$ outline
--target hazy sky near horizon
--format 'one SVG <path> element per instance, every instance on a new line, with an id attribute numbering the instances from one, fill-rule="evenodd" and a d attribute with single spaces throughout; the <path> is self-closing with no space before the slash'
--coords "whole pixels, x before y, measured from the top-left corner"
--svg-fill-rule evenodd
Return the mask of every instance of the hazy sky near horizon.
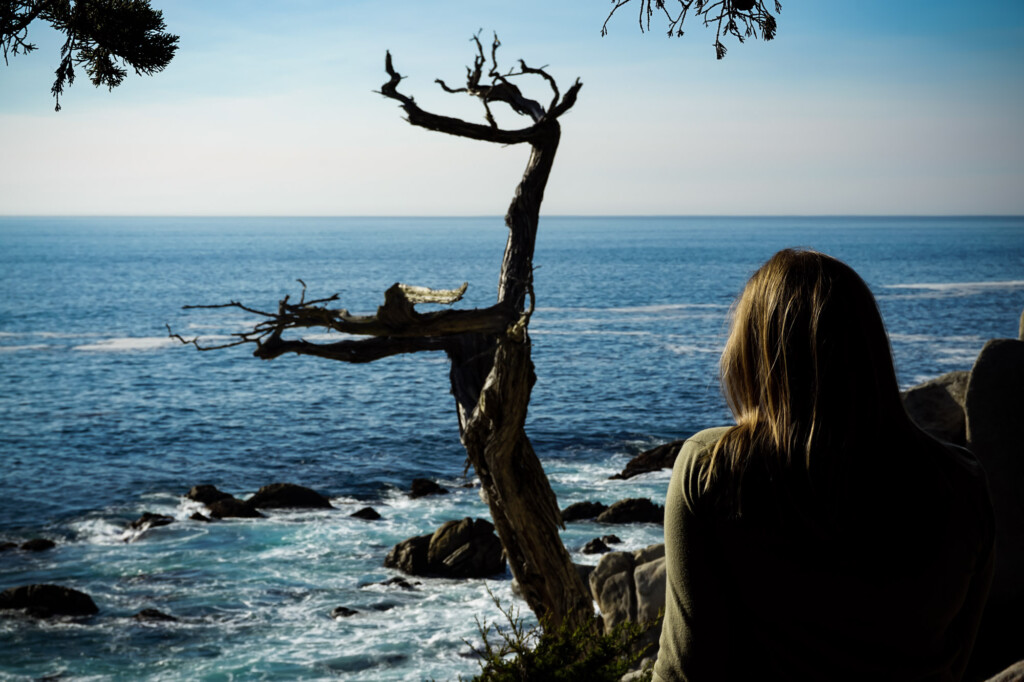
<path id="1" fill-rule="evenodd" d="M 546 65 L 565 90 L 577 76 L 584 82 L 576 107 L 562 118 L 563 137 L 542 210 L 548 214 L 1024 214 L 1024 4 L 1017 0 L 855 0 L 785 0 L 776 41 L 727 42 L 728 57 L 715 61 L 712 31 L 691 20 L 684 39 L 667 39 L 661 22 L 642 35 L 637 24 L 638 0 L 619 12 L 602 38 L 599 31 L 611 4 L 577 0 L 332 2 L 328 0 L 155 0 L 172 32 L 182 36 L 177 56 L 163 73 L 147 78 L 132 74 L 112 92 L 92 87 L 81 68 L 56 114 L 49 91 L 59 56 L 58 36 L 40 23 L 29 32 L 39 51 L 0 64 L 0 215 L 491 215 L 504 213 L 529 151 L 460 139 L 408 126 L 397 103 L 374 93 L 386 79 L 382 61 L 388 49 L 405 79 L 400 89 L 430 110 L 482 121 L 482 107 L 469 97 L 440 93 L 435 77 L 459 84 L 474 53 L 470 35 L 499 33 L 506 65 L 521 57 L 530 65 Z"/>

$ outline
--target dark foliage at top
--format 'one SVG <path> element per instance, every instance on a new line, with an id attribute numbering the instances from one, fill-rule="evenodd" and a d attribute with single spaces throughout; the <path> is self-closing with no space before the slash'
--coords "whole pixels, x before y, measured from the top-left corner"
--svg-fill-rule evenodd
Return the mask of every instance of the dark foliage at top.
<path id="1" fill-rule="evenodd" d="M 682 27 L 691 11 L 702 20 L 704 26 L 716 25 L 715 49 L 717 58 L 722 59 L 728 51 L 721 41 L 723 36 L 732 35 L 742 44 L 746 38 L 761 38 L 767 41 L 775 37 L 777 26 L 776 19 L 767 8 L 765 0 L 678 0 L 674 3 L 668 3 L 664 0 L 638 0 L 639 10 L 638 20 L 642 31 L 649 31 L 652 17 L 664 17 L 668 25 L 667 36 L 682 37 L 684 32 Z M 618 10 L 634 0 L 613 0 L 614 5 L 602 27 L 602 36 L 608 33 L 608 23 Z M 781 13 L 781 3 L 777 0 L 772 0 L 775 13 Z"/>
<path id="2" fill-rule="evenodd" d="M 93 85 L 112 89 L 123 82 L 129 65 L 138 75 L 152 75 L 163 70 L 174 56 L 179 38 L 167 32 L 161 11 L 151 8 L 149 0 L 50 0 L 0 0 L 0 47 L 6 64 L 9 57 L 34 51 L 37 47 L 28 40 L 29 25 L 38 19 L 47 23 L 65 36 L 51 91 L 56 101 L 55 110 L 61 110 L 60 99 L 65 86 L 74 83 L 76 66 L 83 67 Z"/>

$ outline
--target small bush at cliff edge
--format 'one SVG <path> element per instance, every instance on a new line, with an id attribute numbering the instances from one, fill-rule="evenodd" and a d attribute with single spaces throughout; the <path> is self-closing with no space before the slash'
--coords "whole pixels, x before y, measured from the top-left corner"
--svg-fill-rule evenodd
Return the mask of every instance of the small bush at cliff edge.
<path id="1" fill-rule="evenodd" d="M 618 682 L 623 675 L 637 668 L 651 646 L 639 647 L 639 641 L 652 624 L 622 623 L 606 634 L 597 634 L 585 624 L 574 628 L 567 624 L 545 633 L 540 626 L 526 627 L 518 609 L 512 605 L 506 610 L 492 593 L 492 598 L 507 622 L 505 626 L 477 622 L 483 647 L 470 646 L 480 657 L 481 672 L 471 682 L 518 682 L 544 680 L 603 682 Z M 651 681 L 652 671 L 648 669 L 637 680 L 643 682 Z"/>

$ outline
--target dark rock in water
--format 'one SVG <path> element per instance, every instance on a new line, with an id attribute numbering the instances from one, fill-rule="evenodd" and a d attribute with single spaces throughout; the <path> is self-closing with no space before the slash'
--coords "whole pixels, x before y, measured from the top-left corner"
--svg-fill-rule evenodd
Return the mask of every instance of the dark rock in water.
<path id="1" fill-rule="evenodd" d="M 19 547 L 23 550 L 36 552 L 52 549 L 57 545 L 52 540 L 41 538 L 34 538 L 27 541 Z"/>
<path id="2" fill-rule="evenodd" d="M 491 523 L 482 519 L 472 519 L 467 517 L 460 521 L 450 521 L 441 525 L 431 538 L 427 556 L 428 564 L 432 570 L 446 577 L 459 578 L 482 577 L 504 572 L 505 566 L 502 546 Z"/>
<path id="3" fill-rule="evenodd" d="M 427 552 L 432 535 L 423 535 L 406 539 L 396 545 L 387 555 L 384 563 L 385 567 L 398 569 L 413 575 L 423 575 L 427 573 Z"/>
<path id="4" fill-rule="evenodd" d="M 262 514 L 246 502 L 237 499 L 232 497 L 222 499 L 208 505 L 212 517 L 217 519 L 230 518 L 263 518 Z"/>
<path id="5" fill-rule="evenodd" d="M 350 517 L 360 518 L 367 520 L 377 520 L 381 518 L 381 515 L 371 507 L 365 507 L 351 514 Z"/>
<path id="6" fill-rule="evenodd" d="M 440 495 L 447 494 L 450 492 L 433 481 L 425 478 L 417 478 L 412 481 L 410 494 L 410 498 L 416 499 L 417 498 L 432 495 Z"/>
<path id="7" fill-rule="evenodd" d="M 423 584 L 419 581 L 411 582 L 399 576 L 396 576 L 375 584 L 377 584 L 384 586 L 395 586 L 408 591 L 415 590 L 416 586 Z"/>
<path id="8" fill-rule="evenodd" d="M 405 540 L 394 547 L 385 559 L 385 566 L 398 569 L 413 575 L 431 575 L 453 578 L 485 577 L 505 571 L 505 563 L 500 542 L 495 534 L 493 525 L 482 519 L 466 518 L 460 521 L 449 521 L 444 524 L 432 535 L 419 536 Z"/>
<path id="9" fill-rule="evenodd" d="M 616 502 L 598 516 L 596 520 L 600 523 L 618 524 L 627 523 L 663 523 L 664 513 L 663 507 L 655 504 L 648 498 L 630 498 Z"/>
<path id="10" fill-rule="evenodd" d="M 142 621 L 171 622 L 177 622 L 178 618 L 155 609 L 151 608 L 146 608 L 132 616 L 133 620 Z"/>
<path id="11" fill-rule="evenodd" d="M 192 520 L 207 523 L 213 522 L 211 518 L 199 512 L 194 512 L 189 518 Z"/>
<path id="12" fill-rule="evenodd" d="M 37 617 L 47 617 L 59 615 L 92 615 L 98 613 L 99 609 L 89 595 L 71 588 L 49 584 L 34 584 L 25 586 L 10 588 L 0 593 L 0 609 L 25 609 L 28 614 Z"/>
<path id="13" fill-rule="evenodd" d="M 289 483 L 275 483 L 261 488 L 257 493 L 247 500 L 248 504 L 254 508 L 333 508 L 328 499 L 319 493 L 309 488 Z"/>
<path id="14" fill-rule="evenodd" d="M 606 510 L 607 506 L 600 502 L 586 501 L 572 504 L 561 511 L 562 518 L 563 522 L 566 522 L 596 518 L 600 514 Z"/>
<path id="15" fill-rule="evenodd" d="M 216 502 L 226 499 L 233 499 L 232 496 L 221 491 L 212 485 L 200 485 L 192 487 L 186 495 L 187 498 L 201 503 L 208 506 Z"/>
<path id="16" fill-rule="evenodd" d="M 607 544 L 611 545 L 612 544 L 618 544 L 622 542 L 620 538 L 612 533 L 608 535 L 601 536 L 601 540 Z"/>
<path id="17" fill-rule="evenodd" d="M 129 524 L 129 529 L 140 530 L 144 530 L 150 528 L 168 525 L 174 522 L 174 517 L 166 515 L 157 514 L 149 512 L 144 512 L 142 516 Z"/>
<path id="18" fill-rule="evenodd" d="M 344 606 L 338 606 L 332 610 L 331 617 L 334 618 L 350 617 L 359 613 L 359 611 L 354 609 L 349 608 Z"/>
<path id="19" fill-rule="evenodd" d="M 17 543 L 11 542 L 2 542 L 0 545 L 0 552 L 6 551 L 18 548 Z"/>
<path id="20" fill-rule="evenodd" d="M 581 551 L 585 554 L 595 554 L 608 552 L 611 549 L 599 538 L 595 538 L 585 544 Z"/>
<path id="21" fill-rule="evenodd" d="M 677 455 L 686 439 L 679 439 L 642 452 L 631 459 L 620 473 L 610 476 L 609 479 L 625 480 L 641 474 L 673 467 Z"/>
<path id="22" fill-rule="evenodd" d="M 917 425 L 934 437 L 959 445 L 966 444 L 966 426 L 964 406 L 965 396 L 970 373 L 966 371 L 955 371 L 946 374 L 912 388 L 902 394 L 904 406 L 910 416 Z"/>
<path id="23" fill-rule="evenodd" d="M 375 611 L 384 612 L 392 609 L 399 604 L 392 602 L 381 602 L 373 604 L 369 607 Z"/>

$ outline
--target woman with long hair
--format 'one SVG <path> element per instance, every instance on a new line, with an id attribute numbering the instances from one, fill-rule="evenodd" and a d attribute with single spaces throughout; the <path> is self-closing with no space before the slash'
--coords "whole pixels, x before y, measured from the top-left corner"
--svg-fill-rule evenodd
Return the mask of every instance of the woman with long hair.
<path id="1" fill-rule="evenodd" d="M 970 654 L 993 572 L 993 517 L 983 470 L 968 450 L 935 440 L 912 423 L 902 405 L 886 331 L 871 292 L 860 277 L 844 263 L 818 252 L 786 249 L 776 254 L 752 276 L 734 307 L 731 332 L 721 360 L 721 387 L 737 424 L 705 430 L 688 439 L 677 458 L 667 497 L 665 517 L 667 599 L 654 680 L 707 682 L 717 680 L 960 680 Z"/>

